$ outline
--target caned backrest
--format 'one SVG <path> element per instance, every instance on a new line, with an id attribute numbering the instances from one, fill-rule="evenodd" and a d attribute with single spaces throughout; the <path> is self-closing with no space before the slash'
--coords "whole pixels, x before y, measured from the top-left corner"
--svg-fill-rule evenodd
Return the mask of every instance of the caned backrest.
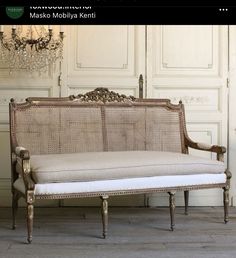
<path id="1" fill-rule="evenodd" d="M 74 97 L 61 99 L 57 98 L 29 98 L 26 103 L 18 104 L 14 102 L 10 103 L 10 115 L 11 143 L 13 149 L 17 146 L 22 146 L 29 150 L 30 154 L 48 154 L 103 151 L 153 150 L 161 151 L 182 152 L 186 152 L 184 141 L 186 131 L 185 126 L 184 113 L 183 104 L 172 105 L 169 100 L 157 99 L 149 99 L 143 100 L 123 97 L 122 101 L 111 98 L 109 102 L 96 100 L 96 102 L 80 97 Z"/>

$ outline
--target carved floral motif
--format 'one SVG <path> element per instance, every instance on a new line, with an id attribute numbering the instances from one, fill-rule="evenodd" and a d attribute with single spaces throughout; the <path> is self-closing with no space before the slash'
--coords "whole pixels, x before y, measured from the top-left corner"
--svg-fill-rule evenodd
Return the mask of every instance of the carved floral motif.
<path id="1" fill-rule="evenodd" d="M 96 88 L 96 89 L 85 94 L 79 94 L 76 98 L 83 102 L 104 102 L 102 103 L 111 102 L 130 102 L 135 101 L 135 97 L 131 96 L 125 96 L 127 95 L 117 93 L 113 91 L 109 91 L 108 88 L 104 88 L 100 87 L 102 88 Z"/>
<path id="2" fill-rule="evenodd" d="M 209 98 L 205 96 L 201 97 L 189 96 L 185 96 L 181 97 L 171 97 L 171 102 L 177 102 L 181 99 L 184 104 L 205 104 L 209 102 Z"/>

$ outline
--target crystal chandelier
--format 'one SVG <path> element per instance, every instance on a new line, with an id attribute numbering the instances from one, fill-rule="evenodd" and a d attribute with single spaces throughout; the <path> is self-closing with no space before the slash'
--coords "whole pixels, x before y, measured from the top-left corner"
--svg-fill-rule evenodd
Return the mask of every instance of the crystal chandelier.
<path id="1" fill-rule="evenodd" d="M 63 41 L 64 33 L 60 25 L 60 32 L 58 38 L 53 38 L 53 31 L 52 26 L 48 26 L 48 30 L 43 26 L 36 26 L 32 25 L 28 26 L 26 30 L 23 30 L 23 26 L 19 26 L 13 25 L 11 31 L 11 36 L 7 37 L 4 33 L 4 26 L 0 24 L 0 60 L 4 62 L 8 67 L 11 71 L 16 70 L 23 69 L 27 70 L 31 72 L 36 71 L 45 71 L 59 59 L 61 60 L 63 55 Z"/>

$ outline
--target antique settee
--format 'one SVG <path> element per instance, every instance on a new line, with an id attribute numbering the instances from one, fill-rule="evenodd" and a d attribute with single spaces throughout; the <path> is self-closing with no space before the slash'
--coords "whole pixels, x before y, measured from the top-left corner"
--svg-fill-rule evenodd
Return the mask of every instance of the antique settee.
<path id="1" fill-rule="evenodd" d="M 108 197 L 116 195 L 139 194 L 161 192 L 165 192 L 169 194 L 171 229 L 174 230 L 175 191 L 183 191 L 185 199 L 185 210 L 187 214 L 189 189 L 223 188 L 224 210 L 224 222 L 228 222 L 229 190 L 231 173 L 227 171 L 223 162 L 223 156 L 226 150 L 223 146 L 209 146 L 192 141 L 187 134 L 185 120 L 184 106 L 181 102 L 177 105 L 172 105 L 168 99 L 137 99 L 116 93 L 105 88 L 98 88 L 87 94 L 62 98 L 28 98 L 25 103 L 17 103 L 12 99 L 10 105 L 10 130 L 11 148 L 13 228 L 15 228 L 15 217 L 19 198 L 24 196 L 27 206 L 28 243 L 32 242 L 34 204 L 37 199 L 57 199 L 91 197 L 101 197 L 102 205 L 103 238 L 107 236 L 108 214 Z M 216 153 L 217 160 L 206 159 L 192 156 L 188 154 L 189 148 Z"/>

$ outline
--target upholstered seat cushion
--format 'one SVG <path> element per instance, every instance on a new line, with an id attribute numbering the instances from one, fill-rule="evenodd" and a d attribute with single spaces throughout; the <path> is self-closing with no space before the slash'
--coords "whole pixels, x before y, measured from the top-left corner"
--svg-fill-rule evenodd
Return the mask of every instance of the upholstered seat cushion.
<path id="1" fill-rule="evenodd" d="M 53 183 L 35 184 L 34 192 L 36 196 L 45 195 L 51 195 L 55 194 L 59 195 L 66 194 L 72 194 L 85 195 L 87 194 L 91 196 L 101 195 L 101 193 L 109 193 L 110 196 L 112 193 L 119 194 L 120 191 L 123 195 L 125 191 L 140 191 L 149 192 L 150 188 L 151 190 L 158 189 L 177 188 L 182 187 L 201 186 L 205 185 L 209 187 L 209 185 L 217 185 L 226 183 L 226 174 L 207 174 L 187 175 L 165 176 L 146 177 L 136 178 L 132 178 L 109 180 L 104 180 L 84 182 Z M 24 194 L 25 192 L 25 186 L 22 178 L 18 178 L 14 183 L 14 186 L 16 189 Z"/>
<path id="2" fill-rule="evenodd" d="M 182 175 L 213 174 L 224 173 L 225 169 L 223 162 L 215 161 L 179 153 L 152 151 L 125 151 L 121 152 L 92 152 L 82 153 L 60 154 L 38 155 L 31 155 L 31 169 L 34 181 L 41 184 L 59 182 L 81 182 L 101 180 L 123 179 L 132 178 L 160 176 Z"/>

